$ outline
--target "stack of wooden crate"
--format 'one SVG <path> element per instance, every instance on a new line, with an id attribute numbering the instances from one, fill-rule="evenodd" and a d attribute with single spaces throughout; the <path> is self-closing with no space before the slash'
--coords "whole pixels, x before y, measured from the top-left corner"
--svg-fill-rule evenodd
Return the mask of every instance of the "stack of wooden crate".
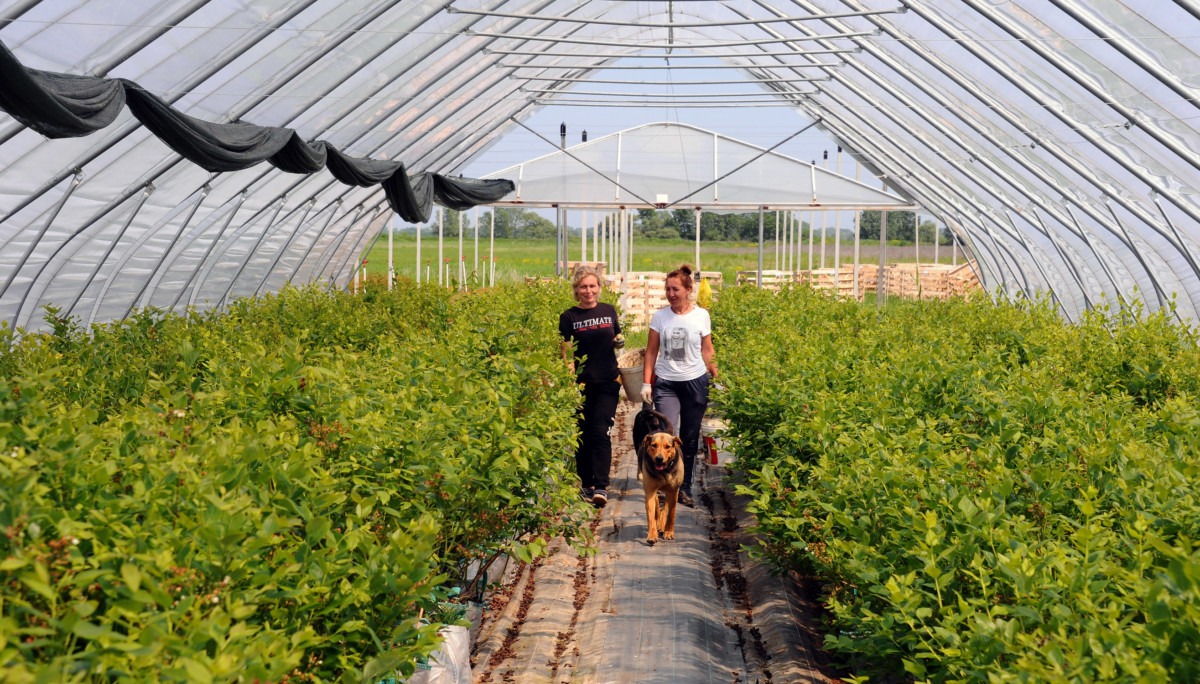
<path id="1" fill-rule="evenodd" d="M 797 282 L 797 274 L 801 272 L 778 270 L 762 270 L 762 288 L 775 291 L 779 291 L 783 285 Z M 758 271 L 736 271 L 736 284 L 754 286 L 758 285 Z"/>
<path id="2" fill-rule="evenodd" d="M 587 266 L 589 266 L 598 270 L 603 277 L 606 274 L 607 262 L 601 261 L 589 261 L 587 262 L 582 262 Z M 576 261 L 567 261 L 567 272 L 569 279 L 580 262 Z"/>
<path id="3" fill-rule="evenodd" d="M 962 296 L 979 288 L 979 283 L 969 263 L 957 267 L 941 264 L 924 264 L 903 263 L 888 265 L 881 274 L 879 268 L 872 264 L 859 264 L 858 298 L 862 301 L 868 293 L 875 293 L 882 286 L 887 296 L 928 299 L 944 299 Z M 806 284 L 816 289 L 836 292 L 838 297 L 850 298 L 854 296 L 854 284 L 853 266 L 843 266 L 836 270 L 831 268 L 794 271 L 763 271 L 763 288 L 778 291 L 785 282 Z M 737 271 L 737 284 L 752 286 L 757 284 L 757 271 Z"/>
<path id="4" fill-rule="evenodd" d="M 647 329 L 651 318 L 656 311 L 668 305 L 665 288 L 666 272 L 628 272 L 624 280 L 621 273 L 604 276 L 604 288 L 621 293 L 620 306 L 624 316 L 633 318 L 627 321 L 632 332 Z M 702 277 L 713 289 L 713 297 L 717 298 L 717 293 L 722 283 L 721 272 L 703 273 Z M 691 294 L 693 301 L 698 291 L 695 286 Z"/>

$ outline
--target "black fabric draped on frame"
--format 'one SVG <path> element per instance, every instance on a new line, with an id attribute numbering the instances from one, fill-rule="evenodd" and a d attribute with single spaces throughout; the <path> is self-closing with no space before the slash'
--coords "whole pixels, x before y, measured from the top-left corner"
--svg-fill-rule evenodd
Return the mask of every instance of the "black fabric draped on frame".
<path id="1" fill-rule="evenodd" d="M 0 108 L 24 125 L 48 138 L 82 137 L 110 125 L 126 105 L 136 119 L 177 154 L 211 172 L 237 171 L 264 161 L 287 173 L 310 174 L 325 168 L 341 183 L 363 187 L 381 184 L 391 208 L 404 220 L 413 223 L 428 221 L 434 202 L 451 209 L 459 210 L 496 201 L 516 189 L 512 181 L 455 178 L 431 173 L 408 174 L 402 162 L 348 156 L 324 141 L 305 142 L 294 129 L 256 125 L 244 122 L 212 123 L 186 115 L 132 81 L 48 72 L 28 68 L 0 41 Z"/>

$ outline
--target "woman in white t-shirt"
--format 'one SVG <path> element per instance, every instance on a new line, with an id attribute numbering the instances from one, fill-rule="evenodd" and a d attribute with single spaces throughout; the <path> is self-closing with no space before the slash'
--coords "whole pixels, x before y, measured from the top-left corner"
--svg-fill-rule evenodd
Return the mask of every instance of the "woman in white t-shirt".
<path id="1" fill-rule="evenodd" d="M 678 499 L 683 505 L 694 506 L 691 488 L 695 460 L 699 447 L 700 425 L 707 407 L 709 382 L 717 378 L 717 369 L 713 361 L 714 351 L 711 339 L 711 321 L 707 311 L 695 305 L 688 297 L 693 289 L 692 268 L 686 264 L 668 274 L 666 280 L 666 294 L 669 304 L 655 313 L 651 320 L 646 355 L 642 401 L 652 405 L 671 420 L 681 440 L 685 473 Z"/>

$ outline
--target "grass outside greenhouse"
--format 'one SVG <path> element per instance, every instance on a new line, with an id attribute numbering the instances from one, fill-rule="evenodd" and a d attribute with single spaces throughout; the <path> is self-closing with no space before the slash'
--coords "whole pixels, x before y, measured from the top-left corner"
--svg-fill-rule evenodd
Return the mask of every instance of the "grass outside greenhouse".
<path id="1" fill-rule="evenodd" d="M 495 243 L 496 281 L 520 281 L 526 276 L 550 276 L 554 274 L 555 247 L 553 240 L 517 239 L 497 239 Z M 695 242 L 682 239 L 667 240 L 634 238 L 634 270 L 667 272 L 681 264 L 695 262 Z M 757 247 L 755 243 L 735 242 L 701 242 L 700 269 L 721 271 L 725 283 L 733 283 L 737 270 L 753 270 L 757 268 Z M 398 276 L 413 276 L 416 258 L 416 242 L 414 236 L 397 234 L 394 239 L 394 264 Z M 363 258 L 367 259 L 367 273 L 385 274 L 387 266 L 387 237 L 385 233 Z M 916 260 L 917 250 L 913 244 L 888 241 L 888 263 L 910 263 Z M 437 239 L 422 237 L 422 262 L 430 263 L 432 278 L 436 279 Z M 871 264 L 878 263 L 879 246 L 877 240 L 863 241 L 860 247 L 860 263 Z M 445 238 L 443 255 L 453 266 L 459 259 L 457 238 Z M 853 265 L 853 243 L 845 240 L 841 246 L 841 263 L 845 269 Z M 473 264 L 475 256 L 473 236 L 469 232 L 464 239 L 463 253 L 468 264 Z M 774 242 L 764 245 L 764 269 L 776 268 Z M 919 248 L 921 263 L 934 263 L 933 245 L 923 244 Z M 950 246 L 941 245 L 938 254 L 940 263 L 951 264 L 953 259 Z M 571 239 L 569 260 L 578 260 L 581 247 L 579 238 Z M 831 238 L 826 242 L 826 266 L 833 267 L 834 243 Z M 490 249 L 485 235 L 480 237 L 479 258 L 485 260 Z M 808 264 L 808 247 L 806 241 L 802 246 L 799 268 L 806 269 Z M 814 267 L 821 267 L 821 254 L 819 241 L 813 250 Z M 958 263 L 964 263 L 961 250 L 958 255 Z M 591 260 L 592 248 L 589 242 L 588 255 Z"/>

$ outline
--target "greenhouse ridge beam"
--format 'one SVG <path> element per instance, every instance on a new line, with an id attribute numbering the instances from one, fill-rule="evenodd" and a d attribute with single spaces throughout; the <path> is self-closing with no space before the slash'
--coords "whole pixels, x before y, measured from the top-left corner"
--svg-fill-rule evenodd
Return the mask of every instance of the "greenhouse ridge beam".
<path id="1" fill-rule="evenodd" d="M 671 66 L 670 70 L 711 70 L 734 69 L 742 70 L 759 69 L 772 69 L 784 67 L 793 68 L 828 68 L 844 66 L 845 62 L 812 62 L 799 64 L 775 64 L 771 65 L 751 64 L 678 65 Z M 576 64 L 564 65 L 499 63 L 498 67 L 514 69 L 526 68 L 549 69 L 560 69 L 584 71 L 605 70 L 661 70 L 665 68 L 660 65 L 640 65 Z M 794 53 L 788 56 L 795 56 Z"/>
<path id="2" fill-rule="evenodd" d="M 492 54 L 508 56 L 556 57 L 593 58 L 606 60 L 621 59 L 650 59 L 667 60 L 690 59 L 734 59 L 770 56 L 785 56 L 789 57 L 840 54 L 853 54 L 861 52 L 861 48 L 832 48 L 830 49 L 815 49 L 796 51 L 783 51 L 755 53 L 740 53 L 722 52 L 709 54 L 684 52 L 680 53 L 645 54 L 640 52 L 607 54 L 603 53 L 596 53 L 486 49 L 481 52 L 485 54 Z M 671 69 L 681 68 L 681 66 L 671 65 Z M 619 68 L 616 66 L 607 66 L 603 68 Z M 660 65 L 655 68 L 666 68 Z"/>
<path id="3" fill-rule="evenodd" d="M 818 14 L 781 18 L 764 18 L 709 22 L 678 22 L 664 23 L 647 22 L 641 23 L 599 19 L 595 18 L 578 18 L 560 15 L 537 15 L 474 10 L 451 6 L 447 7 L 447 12 L 519 19 L 533 19 L 547 21 L 623 27 L 650 28 L 705 28 L 735 26 L 747 26 L 790 21 L 822 20 L 833 18 L 842 18 L 896 13 L 904 11 L 904 7 L 889 9 L 856 11 Z"/>
<path id="4" fill-rule="evenodd" d="M 542 81 L 597 84 L 640 85 L 694 86 L 715 85 L 742 85 L 758 83 L 786 83 L 826 81 L 831 79 L 827 76 L 810 77 L 770 78 L 752 78 L 749 82 L 745 79 L 737 80 L 685 81 L 674 81 L 591 79 L 574 77 L 513 77 L 526 81 Z M 545 91 L 549 92 L 572 92 L 570 91 Z"/>
<path id="5" fill-rule="evenodd" d="M 798 38 L 775 38 L 693 44 L 686 43 L 672 44 L 643 44 L 635 46 L 640 49 L 685 49 L 689 50 L 716 49 L 786 42 L 834 39 L 847 39 L 875 35 L 875 32 L 853 32 L 841 34 L 831 34 Z M 467 35 L 504 39 L 511 39 L 600 46 L 630 47 L 629 42 L 608 41 L 580 38 L 567 38 L 559 36 L 545 36 L 526 34 L 501 34 L 486 32 L 468 32 Z"/>

